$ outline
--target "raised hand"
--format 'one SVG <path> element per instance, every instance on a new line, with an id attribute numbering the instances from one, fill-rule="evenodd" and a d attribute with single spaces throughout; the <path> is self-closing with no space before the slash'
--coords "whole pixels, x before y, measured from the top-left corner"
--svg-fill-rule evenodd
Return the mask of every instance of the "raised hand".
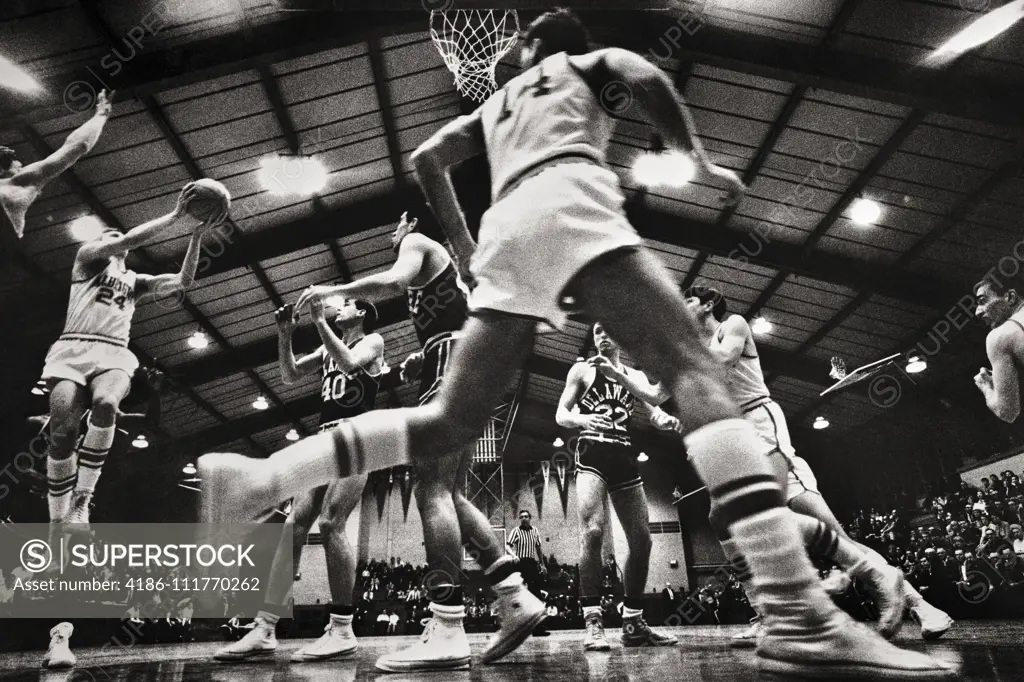
<path id="1" fill-rule="evenodd" d="M 424 354 L 421 352 L 411 353 L 402 363 L 401 366 L 402 377 L 406 382 L 410 382 L 418 378 L 422 371 L 424 360 Z"/>
<path id="2" fill-rule="evenodd" d="M 611 430 L 615 424 L 606 416 L 599 414 L 591 414 L 582 417 L 581 422 L 582 429 L 595 430 Z"/>
<path id="3" fill-rule="evenodd" d="M 96 116 L 109 116 L 111 112 L 113 98 L 115 93 L 112 91 L 102 90 L 97 97 L 95 113 Z"/>
<path id="4" fill-rule="evenodd" d="M 185 185 L 179 194 L 174 211 L 174 215 L 179 218 L 186 215 L 188 204 L 195 195 L 195 183 L 193 182 Z"/>
<path id="5" fill-rule="evenodd" d="M 301 311 L 306 305 L 310 304 L 312 300 L 317 299 L 321 300 L 333 293 L 330 287 L 317 285 L 308 287 L 302 293 L 295 306 L 297 310 Z"/>
<path id="6" fill-rule="evenodd" d="M 294 305 L 290 304 L 286 304 L 275 311 L 275 320 L 280 331 L 285 332 L 292 332 L 298 325 L 298 317 Z"/>
<path id="7" fill-rule="evenodd" d="M 728 169 L 715 165 L 708 166 L 708 172 L 712 175 L 722 180 L 726 185 L 726 190 L 727 194 L 724 200 L 725 206 L 730 207 L 737 205 L 745 193 L 747 189 L 738 175 L 734 172 Z"/>

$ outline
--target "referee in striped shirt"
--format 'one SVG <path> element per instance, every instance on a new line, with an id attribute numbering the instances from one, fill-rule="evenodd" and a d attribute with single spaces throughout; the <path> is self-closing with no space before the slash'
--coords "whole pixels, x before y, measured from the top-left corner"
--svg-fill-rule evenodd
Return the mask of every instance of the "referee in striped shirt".
<path id="1" fill-rule="evenodd" d="M 546 603 L 546 599 L 540 588 L 543 582 L 543 576 L 547 573 L 541 550 L 541 544 L 537 530 L 531 526 L 532 515 L 529 511 L 524 509 L 519 512 L 520 525 L 512 530 L 507 541 L 507 545 L 519 565 L 519 570 L 529 590 L 542 601 Z M 550 633 L 539 625 L 533 632 L 534 636 L 546 636 Z"/>

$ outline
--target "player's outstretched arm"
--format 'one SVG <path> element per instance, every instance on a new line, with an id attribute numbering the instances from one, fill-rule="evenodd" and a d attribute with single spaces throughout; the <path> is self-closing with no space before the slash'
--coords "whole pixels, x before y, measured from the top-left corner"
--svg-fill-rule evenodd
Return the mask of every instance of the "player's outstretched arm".
<path id="1" fill-rule="evenodd" d="M 202 240 L 206 233 L 215 226 L 214 223 L 207 223 L 196 229 L 190 239 L 184 260 L 179 272 L 153 276 L 140 274 L 137 281 L 140 296 L 148 294 L 158 296 L 166 296 L 187 290 L 194 282 L 201 251 Z"/>
<path id="2" fill-rule="evenodd" d="M 283 383 L 287 385 L 292 384 L 316 370 L 320 363 L 322 356 L 319 350 L 296 360 L 292 345 L 293 332 L 298 325 L 298 317 L 293 304 L 287 304 L 275 311 L 275 319 L 278 329 L 279 366 Z"/>
<path id="3" fill-rule="evenodd" d="M 682 97 L 676 90 L 671 80 L 663 71 L 635 53 L 619 48 L 609 48 L 573 58 L 573 63 L 580 68 L 599 94 L 610 82 L 624 83 L 629 89 L 632 100 L 655 128 L 668 146 L 692 155 L 699 169 L 718 178 L 725 183 L 728 193 L 726 199 L 728 205 L 737 203 L 746 189 L 738 176 L 732 171 L 718 166 L 711 161 L 699 139 L 694 121 Z"/>
<path id="4" fill-rule="evenodd" d="M 81 261 L 101 260 L 124 253 L 133 249 L 143 247 L 157 240 L 170 226 L 187 215 L 186 211 L 187 205 L 193 194 L 193 187 L 191 183 L 183 189 L 178 198 L 175 209 L 170 213 L 133 228 L 119 238 L 85 243 L 80 247 L 77 258 Z M 214 223 L 207 223 L 211 228 Z"/>
<path id="5" fill-rule="evenodd" d="M 11 181 L 15 184 L 40 188 L 61 174 L 94 148 L 110 115 L 112 94 L 102 90 L 97 98 L 96 109 L 92 118 L 69 135 L 62 147 L 44 159 L 24 167 Z"/>
<path id="6" fill-rule="evenodd" d="M 476 247 L 468 229 L 449 174 L 451 167 L 486 151 L 482 121 L 478 109 L 472 114 L 456 119 L 442 128 L 413 152 L 411 159 L 423 191 L 460 263 L 467 264 Z"/>
<path id="7" fill-rule="evenodd" d="M 986 351 L 992 367 L 991 373 L 984 367 L 975 378 L 976 384 L 983 393 L 988 407 L 998 418 L 1009 423 L 1015 422 L 1020 413 L 1020 390 L 1018 370 L 1014 358 L 1014 346 L 1018 330 L 1010 325 L 1004 325 L 990 332 L 986 341 Z"/>

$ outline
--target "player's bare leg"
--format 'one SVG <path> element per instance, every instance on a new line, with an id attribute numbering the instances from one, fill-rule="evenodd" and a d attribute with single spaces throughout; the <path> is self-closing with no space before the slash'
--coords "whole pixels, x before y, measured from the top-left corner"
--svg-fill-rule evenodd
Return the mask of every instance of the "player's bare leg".
<path id="1" fill-rule="evenodd" d="M 586 471 L 580 471 L 576 478 L 577 504 L 581 531 L 579 560 L 580 582 L 580 598 L 585 624 L 585 633 L 583 645 L 585 651 L 608 651 L 611 647 L 604 630 L 602 609 L 600 605 L 601 593 L 601 556 L 604 533 L 608 520 L 605 510 L 604 501 L 607 495 L 607 486 L 602 478 Z M 585 447 L 586 443 L 581 443 L 580 447 Z"/>
<path id="2" fill-rule="evenodd" d="M 78 468 L 78 479 L 75 488 L 68 523 L 85 526 L 89 524 L 89 512 L 92 498 L 108 453 L 113 443 L 116 431 L 116 418 L 120 404 L 130 389 L 131 377 L 124 370 L 109 370 L 97 376 L 91 381 L 89 389 L 93 397 L 86 432 L 77 450 Z"/>
<path id="3" fill-rule="evenodd" d="M 785 508 L 783 497 L 752 424 L 743 419 L 727 394 L 722 369 L 700 341 L 696 326 L 669 274 L 652 256 L 642 251 L 620 250 L 590 263 L 574 280 L 568 292 L 576 296 L 588 316 L 602 321 L 610 334 L 647 370 L 668 383 L 681 410 L 680 417 L 691 459 L 707 485 L 716 510 L 749 563 L 760 605 L 766 615 L 765 632 L 758 646 L 759 663 L 764 671 L 829 678 L 858 675 L 929 679 L 949 676 L 949 668 L 923 655 L 898 649 L 838 610 L 824 592 L 807 557 L 794 513 Z"/>
<path id="4" fill-rule="evenodd" d="M 625 564 L 624 575 L 625 602 L 623 612 L 622 641 L 625 646 L 633 647 L 646 646 L 672 646 L 677 644 L 677 638 L 651 629 L 643 618 L 643 599 L 648 575 L 650 555 L 652 544 L 650 531 L 648 502 L 642 485 L 610 493 L 611 505 L 623 528 L 627 540 L 628 554 Z"/>

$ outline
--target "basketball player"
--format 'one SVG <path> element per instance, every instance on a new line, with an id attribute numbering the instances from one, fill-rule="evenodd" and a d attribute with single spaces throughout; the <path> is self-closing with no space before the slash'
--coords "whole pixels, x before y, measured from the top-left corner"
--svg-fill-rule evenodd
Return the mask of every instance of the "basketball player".
<path id="1" fill-rule="evenodd" d="M 498 596 L 497 605 L 501 627 L 482 656 L 485 662 L 496 660 L 518 646 L 547 616 L 542 602 L 526 590 L 517 567 L 495 540 L 488 520 L 465 496 L 459 484 L 464 481 L 475 450 L 475 438 L 460 449 L 439 459 L 412 458 L 417 470 L 418 483 L 415 490 L 431 572 L 426 586 L 434 619 L 423 640 L 408 649 L 380 657 L 376 667 L 387 672 L 467 667 L 471 657 L 463 625 L 464 613 L 461 566 L 463 538 L 469 545 Z M 380 302 L 403 292 L 407 295 L 409 313 L 423 349 L 419 402 L 422 406 L 433 400 L 443 386 L 467 315 L 467 299 L 450 255 L 441 244 L 415 231 L 418 223 L 403 215 L 391 239 L 398 258 L 390 270 L 337 287 L 314 287 L 303 294 L 296 306 L 330 296 L 360 297 Z"/>
<path id="2" fill-rule="evenodd" d="M 97 97 L 95 113 L 92 118 L 69 135 L 62 147 L 43 160 L 24 166 L 16 157 L 14 150 L 0 145 L 0 205 L 12 223 L 15 235 L 19 239 L 24 235 L 26 212 L 46 185 L 72 166 L 82 157 L 92 150 L 99 138 L 111 112 L 112 93 L 101 91 Z"/>
<path id="3" fill-rule="evenodd" d="M 556 413 L 558 426 L 580 430 L 576 455 L 576 485 L 581 534 L 580 561 L 580 595 L 586 627 L 584 651 L 606 651 L 611 648 L 603 629 L 601 598 L 602 541 L 608 521 L 604 512 L 604 502 L 608 497 L 625 532 L 629 554 L 625 564 L 622 642 L 626 647 L 675 645 L 678 639 L 653 631 L 643 619 L 643 601 L 648 573 L 651 542 L 647 500 L 630 437 L 630 424 L 637 398 L 651 402 L 661 402 L 664 398 L 642 373 L 621 363 L 618 347 L 599 322 L 594 326 L 593 335 L 598 354 L 585 362 L 577 362 L 569 371 Z"/>
<path id="4" fill-rule="evenodd" d="M 850 538 L 818 490 L 816 480 L 807 462 L 796 454 L 791 442 L 785 417 L 779 405 L 773 401 L 765 383 L 757 349 L 749 325 L 741 315 L 727 314 L 727 299 L 714 288 L 694 287 L 683 293 L 687 306 L 696 318 L 701 337 L 708 346 L 713 357 L 727 367 L 729 391 L 744 415 L 756 428 L 778 477 L 783 482 L 787 504 L 794 511 L 817 520 L 848 546 L 852 544 L 859 552 L 844 549 L 836 559 L 851 575 L 864 578 L 867 585 L 871 586 L 880 612 L 880 632 L 890 639 L 898 631 L 905 605 L 920 624 L 922 637 L 927 640 L 936 639 L 949 630 L 953 622 L 948 615 L 926 602 L 913 586 L 903 580 L 901 570 L 892 566 L 878 553 Z M 711 523 L 731 562 L 741 561 L 725 526 L 712 514 Z M 737 637 L 737 644 L 755 639 L 759 626 L 756 621 L 754 627 Z M 838 546 L 834 540 L 826 543 L 813 543 L 812 549 Z M 810 526 L 813 534 L 822 534 L 825 530 Z M 756 594 L 748 590 L 748 595 L 755 606 Z M 894 587 L 887 589 L 882 587 L 887 583 Z M 837 590 L 845 591 L 848 583 Z"/>
<path id="5" fill-rule="evenodd" d="M 89 504 L 115 433 L 115 417 L 139 362 L 128 348 L 130 326 L 137 299 L 147 294 L 162 295 L 185 288 L 194 281 L 203 236 L 227 216 L 219 213 L 194 229 L 180 273 L 153 276 L 135 273 L 125 265 L 128 252 L 164 237 L 171 226 L 187 215 L 185 210 L 192 195 L 191 185 L 182 189 L 175 211 L 123 233 L 107 227 L 97 239 L 81 244 L 72 267 L 71 295 L 64 331 L 48 351 L 42 376 L 50 391 L 50 438 L 47 451 L 47 470 L 50 523 L 88 524 Z M 77 449 L 79 424 L 86 409 L 91 411 L 85 435 Z"/>
<path id="6" fill-rule="evenodd" d="M 573 13 L 561 10 L 539 16 L 523 35 L 521 61 L 526 70 L 469 115 L 449 123 L 416 150 L 412 158 L 421 185 L 463 268 L 468 266 L 477 284 L 469 300 L 470 318 L 439 394 L 426 407 L 365 414 L 325 437 L 308 439 L 302 451 L 257 460 L 223 452 L 201 458 L 204 520 L 250 518 L 259 504 L 253 498 L 281 499 L 349 472 L 385 468 L 462 449 L 476 439 L 512 377 L 531 351 L 536 324 L 565 325 L 567 297 L 592 320 L 601 320 L 608 332 L 651 373 L 665 380 L 677 404 L 688 451 L 753 572 L 767 619 L 757 650 L 763 670 L 833 679 L 839 674 L 916 677 L 947 676 L 948 667 L 923 655 L 898 649 L 838 610 L 823 591 L 761 448 L 754 426 L 742 419 L 721 378 L 722 370 L 699 339 L 697 329 L 673 280 L 628 224 L 617 176 L 604 164 L 615 123 L 600 104 L 609 85 L 632 93 L 632 114 L 649 118 L 669 147 L 692 154 L 699 171 L 724 183 L 731 203 L 745 190 L 737 175 L 713 164 L 695 137 L 693 120 L 664 72 L 632 52 L 613 48 L 588 53 L 587 33 Z M 478 250 L 468 230 L 448 173 L 453 166 L 485 151 L 490 165 L 493 203 L 482 219 Z"/>
<path id="7" fill-rule="evenodd" d="M 292 662 L 324 661 L 353 654 L 358 646 L 352 628 L 356 556 L 346 534 L 346 522 L 361 499 L 367 476 L 363 474 L 338 480 L 295 497 L 272 567 L 266 598 L 267 607 L 257 614 L 254 627 L 240 640 L 217 651 L 214 660 L 237 661 L 272 655 L 277 649 L 276 628 L 291 587 L 291 574 L 285 570 L 287 557 L 294 557 L 294 570 L 312 525 L 319 515 L 327 565 L 327 577 L 331 593 L 330 620 L 323 635 L 317 641 L 294 652 L 291 657 Z M 283 383 L 291 384 L 316 371 L 320 371 L 322 403 L 319 432 L 329 431 L 344 420 L 374 409 L 382 378 L 388 371 L 384 359 L 384 340 L 380 334 L 372 333 L 377 320 L 376 308 L 370 302 L 345 300 L 337 310 L 333 324 L 341 334 L 341 339 L 327 320 L 323 302 L 315 298 L 310 309 L 323 345 L 315 351 L 296 360 L 292 347 L 292 335 L 299 322 L 293 305 L 285 305 L 275 312 L 278 329 L 280 366 Z"/>
<path id="8" fill-rule="evenodd" d="M 1004 282 L 988 278 L 974 285 L 973 292 L 977 300 L 976 316 L 991 328 L 986 340 L 986 352 L 992 369 L 983 367 L 973 379 L 983 395 L 987 406 L 997 417 L 1011 424 L 1019 417 L 1021 406 L 1019 367 L 1024 366 L 1024 300 L 1021 293 L 1024 289 L 1015 282 Z"/>

